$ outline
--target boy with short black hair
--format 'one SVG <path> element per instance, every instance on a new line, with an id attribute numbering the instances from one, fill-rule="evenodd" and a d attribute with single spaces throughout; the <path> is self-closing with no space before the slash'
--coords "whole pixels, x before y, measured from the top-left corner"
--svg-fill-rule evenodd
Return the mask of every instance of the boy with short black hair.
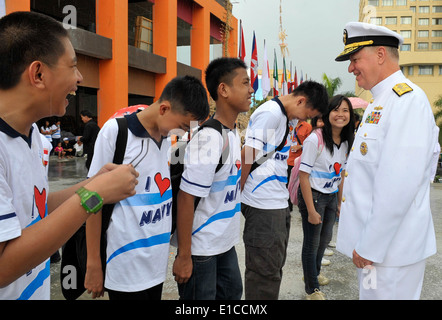
<path id="1" fill-rule="evenodd" d="M 187 300 L 242 299 L 242 283 L 235 246 L 240 241 L 240 188 L 241 166 L 240 140 L 235 124 L 238 114 L 249 110 L 253 91 L 247 71 L 247 67 L 243 61 L 235 58 L 220 58 L 211 62 L 206 70 L 206 83 L 209 91 L 216 104 L 216 112 L 213 118 L 223 126 L 223 136 L 215 128 L 205 128 L 197 132 L 186 148 L 184 167 L 178 198 L 177 230 L 172 243 L 178 246 L 178 253 L 173 267 L 173 271 L 181 299 Z M 229 148 L 228 158 L 223 160 L 223 166 L 216 172 L 224 148 Z M 195 197 L 200 199 L 195 208 Z"/>
<path id="2" fill-rule="evenodd" d="M 49 257 L 57 250 L 82 226 L 84 222 L 104 204 L 121 200 L 135 193 L 136 178 L 137 174 L 132 166 L 106 165 L 93 177 L 64 190 L 50 193 L 46 172 L 42 164 L 43 150 L 39 131 L 35 124 L 38 120 L 47 117 L 64 115 L 68 104 L 67 95 L 75 91 L 83 79 L 76 65 L 76 55 L 66 31 L 60 23 L 49 17 L 33 12 L 15 12 L 0 19 L 0 150 L 7 150 L 0 153 L 0 299 L 50 299 L 50 268 Z"/>
<path id="3" fill-rule="evenodd" d="M 328 103 L 328 97 L 325 87 L 321 84 L 311 81 L 306 81 L 297 87 L 292 94 L 274 98 L 260 106 L 251 116 L 247 129 L 245 143 L 242 153 L 243 168 L 242 173 L 242 212 L 245 218 L 244 235 L 243 235 L 246 251 L 245 296 L 246 300 L 269 300 L 278 299 L 283 267 L 285 262 L 290 226 L 290 211 L 288 205 L 289 194 L 287 188 L 287 160 L 290 148 L 286 140 L 285 134 L 291 121 L 294 128 L 299 120 L 305 120 L 326 112 Z M 251 172 L 253 163 L 270 153 L 267 160 Z M 283 145 L 282 149 L 278 151 L 278 147 Z"/>
<path id="4" fill-rule="evenodd" d="M 103 295 L 105 286 L 111 300 L 137 299 L 148 300 L 161 300 L 162 286 L 166 278 L 172 217 L 172 197 L 169 162 L 171 143 L 167 137 L 171 131 L 178 128 L 185 132 L 189 130 L 191 121 L 201 121 L 207 118 L 209 109 L 207 93 L 201 82 L 192 76 L 175 77 L 167 84 L 158 100 L 140 112 L 127 115 L 128 134 L 123 163 L 131 163 L 140 173 L 139 179 L 140 183 L 136 188 L 137 194 L 115 205 L 107 231 L 106 266 L 105 276 L 103 276 L 100 252 L 101 213 L 87 222 L 87 233 L 88 257 L 85 287 L 92 292 L 93 298 Z M 98 136 L 95 146 L 94 155 L 88 175 L 93 175 L 103 163 L 111 162 L 115 153 L 118 130 L 118 124 L 114 118 L 105 123 Z"/>

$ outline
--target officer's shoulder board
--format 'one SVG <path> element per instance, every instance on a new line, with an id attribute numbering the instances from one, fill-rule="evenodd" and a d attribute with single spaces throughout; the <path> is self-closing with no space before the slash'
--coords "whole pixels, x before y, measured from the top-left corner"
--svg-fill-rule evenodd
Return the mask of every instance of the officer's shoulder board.
<path id="1" fill-rule="evenodd" d="M 393 91 L 400 97 L 405 94 L 414 90 L 407 84 L 405 83 L 398 83 L 400 84 L 396 84 L 393 88 Z"/>

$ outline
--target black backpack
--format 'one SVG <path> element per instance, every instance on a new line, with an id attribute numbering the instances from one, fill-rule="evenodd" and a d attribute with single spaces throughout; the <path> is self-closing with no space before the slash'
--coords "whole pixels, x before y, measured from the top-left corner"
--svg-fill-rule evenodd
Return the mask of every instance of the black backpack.
<path id="1" fill-rule="evenodd" d="M 60 276 L 62 293 L 66 300 L 75 300 L 83 294 L 85 290 L 84 284 L 86 271 L 87 254 L 86 239 L 86 227 L 84 223 L 83 225 L 66 243 L 62 249 L 62 254 Z M 100 252 L 102 264 L 103 274 L 105 274 L 106 262 L 106 250 L 107 244 L 106 233 L 115 204 L 107 204 L 102 206 L 102 223 L 100 247 Z M 113 163 L 118 164 L 122 164 L 124 157 L 127 141 L 127 118 L 116 118 L 119 129 L 117 137 Z M 73 266 L 75 269 L 75 274 L 72 274 L 71 272 Z M 76 280 L 75 284 L 70 282 Z"/>
<path id="2" fill-rule="evenodd" d="M 179 190 L 182 175 L 184 168 L 184 157 L 185 151 L 188 141 L 178 141 L 176 145 L 172 151 L 171 163 L 170 168 L 171 172 L 170 174 L 171 178 L 172 194 L 173 201 L 172 208 L 172 234 L 176 228 L 177 206 L 177 197 Z M 215 172 L 216 173 L 220 170 L 227 158 L 229 154 L 229 141 L 227 135 L 227 133 L 223 131 L 223 125 L 217 120 L 212 117 L 203 123 L 198 129 L 198 131 L 208 127 L 212 128 L 216 130 L 222 135 L 223 139 L 223 150 L 221 155 L 217 166 Z M 194 208 L 196 208 L 200 200 L 200 197 L 195 197 L 195 204 Z"/>

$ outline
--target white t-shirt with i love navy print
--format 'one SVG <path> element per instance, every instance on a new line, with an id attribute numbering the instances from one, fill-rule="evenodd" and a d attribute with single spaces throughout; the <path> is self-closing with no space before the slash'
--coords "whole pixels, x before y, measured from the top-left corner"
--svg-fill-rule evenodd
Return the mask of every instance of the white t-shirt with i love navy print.
<path id="1" fill-rule="evenodd" d="M 271 158 L 266 161 L 248 175 L 242 194 L 242 202 L 252 207 L 263 209 L 283 209 L 288 207 L 288 202 L 289 194 L 287 188 L 287 171 L 288 167 L 287 162 L 290 150 L 290 141 L 288 136 L 286 144 L 280 152 L 275 152 Z M 255 158 L 255 160 L 259 159 L 264 155 L 276 149 L 280 144 L 285 134 L 287 126 L 287 116 L 280 106 L 280 101 L 277 99 L 273 99 L 260 106 L 252 115 L 249 122 L 246 135 L 245 145 L 260 151 Z M 296 119 L 289 122 L 294 128 L 297 123 Z"/>
<path id="2" fill-rule="evenodd" d="M 185 156 L 184 169 L 181 182 L 180 189 L 188 193 L 201 198 L 195 211 L 192 232 L 192 240 L 191 249 L 192 255 L 209 256 L 220 254 L 228 251 L 240 241 L 240 216 L 241 212 L 240 203 L 241 154 L 240 147 L 240 139 L 237 130 L 223 129 L 227 134 L 228 142 L 224 143 L 223 138 L 216 129 L 207 127 L 197 132 L 187 145 Z M 229 155 L 220 170 L 215 174 L 222 152 L 225 147 L 229 147 Z M 177 247 L 177 241 L 175 233 L 171 244 Z"/>
<path id="3" fill-rule="evenodd" d="M 128 121 L 128 132 L 127 145 L 123 164 L 131 163 L 139 173 L 138 182 L 135 195 L 117 203 L 114 208 L 107 233 L 107 247 L 105 287 L 116 291 L 133 292 L 145 290 L 164 282 L 166 278 L 172 217 L 172 192 L 170 180 L 169 157 L 171 143 L 167 138 L 158 143 L 151 138 L 134 113 L 126 117 Z M 112 119 L 105 123 L 98 136 L 95 146 L 94 155 L 88 176 L 93 176 L 105 164 L 111 162 L 114 156 L 118 126 L 116 120 Z"/>
<path id="4" fill-rule="evenodd" d="M 49 191 L 48 181 L 43 161 L 43 147 L 38 128 L 34 124 L 29 138 L 21 135 L 0 118 L 0 242 L 5 242 L 21 236 L 22 230 L 38 222 L 47 216 L 47 198 Z M 0 300 L 50 300 L 50 260 L 48 259 L 25 274 L 9 285 L 0 289 Z"/>
<path id="5" fill-rule="evenodd" d="M 314 132 L 305 139 L 303 146 L 303 152 L 301 156 L 301 162 L 299 170 L 310 174 L 309 179 L 310 184 L 313 189 L 322 193 L 329 194 L 338 192 L 338 188 L 341 182 L 341 174 L 346 165 L 348 150 L 348 142 L 344 141 L 340 146 L 334 144 L 334 149 L 333 156 L 325 146 L 318 146 L 318 137 Z M 318 149 L 319 147 L 322 151 Z"/>

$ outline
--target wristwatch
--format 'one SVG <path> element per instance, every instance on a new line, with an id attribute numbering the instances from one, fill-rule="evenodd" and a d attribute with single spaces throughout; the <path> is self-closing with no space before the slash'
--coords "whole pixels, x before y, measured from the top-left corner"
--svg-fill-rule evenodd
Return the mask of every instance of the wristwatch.
<path id="1" fill-rule="evenodd" d="M 90 191 L 83 187 L 82 187 L 75 192 L 80 196 L 81 202 L 81 204 L 85 209 L 87 213 L 97 213 L 102 208 L 103 204 L 103 200 L 100 195 L 96 192 Z"/>

